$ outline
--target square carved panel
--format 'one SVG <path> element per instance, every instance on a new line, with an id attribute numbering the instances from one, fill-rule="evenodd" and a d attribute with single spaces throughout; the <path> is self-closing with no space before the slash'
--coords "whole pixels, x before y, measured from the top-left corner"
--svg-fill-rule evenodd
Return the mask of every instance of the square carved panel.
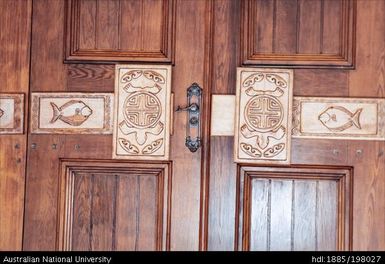
<path id="1" fill-rule="evenodd" d="M 237 208 L 238 215 L 236 240 L 237 250 L 252 251 L 324 251 L 351 250 L 352 244 L 351 227 L 352 193 L 353 189 L 352 169 L 348 167 L 318 167 L 302 166 L 280 167 L 255 167 L 239 166 Z"/>
<path id="2" fill-rule="evenodd" d="M 313 138 L 335 138 L 365 140 L 385 140 L 385 99 L 355 98 L 298 97 L 295 97 L 293 107 L 293 126 L 292 133 L 294 137 Z"/>
<path id="3" fill-rule="evenodd" d="M 173 59 L 175 19 L 175 0 L 107 0 L 94 0 L 90 1 L 72 0 L 68 0 L 66 3 L 67 10 L 66 15 L 66 26 L 65 61 L 86 61 L 90 62 L 105 61 L 135 61 L 158 62 L 170 63 Z"/>
<path id="4" fill-rule="evenodd" d="M 58 232 L 56 250 L 75 251 L 140 251 L 169 250 L 169 240 L 171 185 L 170 164 L 157 162 L 135 163 L 117 161 L 95 160 L 82 161 L 70 160 L 61 160 L 61 166 L 59 200 Z"/>
<path id="5" fill-rule="evenodd" d="M 113 143 L 113 157 L 123 159 L 144 159 L 167 160 L 169 156 L 170 133 L 171 97 L 171 66 L 157 65 L 116 65 L 115 90 L 115 121 Z"/>
<path id="6" fill-rule="evenodd" d="M 113 94 L 109 93 L 32 93 L 31 100 L 31 133 L 50 134 L 112 134 L 112 128 Z"/>
<path id="7" fill-rule="evenodd" d="M 289 70 L 261 69 L 256 68 L 238 68 L 237 74 L 236 109 L 234 148 L 235 162 L 258 163 L 290 163 L 291 138 L 292 102 L 293 71 Z"/>
<path id="8" fill-rule="evenodd" d="M 255 0 L 244 0 L 242 4 L 242 14 L 241 18 L 242 28 L 242 56 L 244 65 L 259 65 L 275 67 L 279 64 L 283 67 L 314 68 L 354 68 L 355 59 L 356 1 L 344 0 L 322 1 L 295 0 L 291 1 L 285 0 L 273 0 L 269 1 Z"/>
<path id="9" fill-rule="evenodd" d="M 0 94 L 0 134 L 23 134 L 24 112 L 24 94 Z"/>

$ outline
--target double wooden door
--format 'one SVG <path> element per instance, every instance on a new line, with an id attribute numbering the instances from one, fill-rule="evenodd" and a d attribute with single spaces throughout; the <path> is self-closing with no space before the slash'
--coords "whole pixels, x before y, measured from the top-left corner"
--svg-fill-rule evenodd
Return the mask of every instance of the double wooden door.
<path id="1" fill-rule="evenodd" d="M 235 95 L 237 83 L 237 67 L 293 69 L 293 97 L 383 97 L 385 93 L 385 42 L 385 1 L 277 0 L 266 1 L 200 0 L 111 0 L 26 1 L 1 0 L 1 93 L 25 93 L 24 134 L 0 135 L 0 233 L 0 249 L 31 250 L 368 250 L 385 250 L 385 141 L 320 137 L 316 138 L 293 137 L 290 150 L 291 159 L 288 165 L 241 163 L 234 162 L 234 138 L 232 134 L 222 135 L 213 133 L 212 106 L 214 95 Z M 204 89 L 200 106 L 201 146 L 195 153 L 185 147 L 187 112 L 174 112 L 170 117 L 170 132 L 169 156 L 167 160 L 113 159 L 113 138 L 111 134 L 85 133 L 34 133 L 30 123 L 36 113 L 32 111 L 31 99 L 34 93 L 114 93 L 115 68 L 117 64 L 140 65 L 171 65 L 171 109 L 187 105 L 186 90 L 194 82 Z"/>

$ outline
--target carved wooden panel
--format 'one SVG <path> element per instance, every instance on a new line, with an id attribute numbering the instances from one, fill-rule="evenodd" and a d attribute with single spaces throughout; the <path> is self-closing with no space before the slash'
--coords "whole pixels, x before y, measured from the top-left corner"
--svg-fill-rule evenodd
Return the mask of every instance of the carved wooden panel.
<path id="1" fill-rule="evenodd" d="M 141 1 L 133 0 L 113 0 L 109 1 L 101 0 L 84 1 L 76 0 L 67 0 L 66 35 L 65 52 L 67 61 L 141 61 L 164 62 L 171 62 L 173 57 L 175 17 L 174 15 L 175 5 L 174 0 L 145 0 Z"/>
<path id="2" fill-rule="evenodd" d="M 115 92 L 115 119 L 113 146 L 113 157 L 125 159 L 149 159 L 167 160 L 169 156 L 169 149 L 171 102 L 171 66 L 147 65 L 116 65 Z"/>
<path id="3" fill-rule="evenodd" d="M 295 97 L 293 108 L 293 126 L 292 133 L 294 137 L 321 138 L 337 138 L 367 140 L 385 140 L 385 99 L 349 98 Z"/>
<path id="4" fill-rule="evenodd" d="M 234 149 L 236 162 L 261 163 L 290 163 L 291 136 L 290 138 L 291 124 L 292 89 L 293 75 L 292 70 L 281 70 L 250 68 L 238 68 L 237 77 L 236 112 L 235 137 L 235 142 Z"/>
<path id="5" fill-rule="evenodd" d="M 24 110 L 24 94 L 0 94 L 0 134 L 23 134 Z"/>
<path id="6" fill-rule="evenodd" d="M 312 1 L 300 0 L 296 1 L 278 0 L 271 1 L 253 0 L 244 0 L 242 4 L 242 46 L 243 65 L 284 65 L 284 67 L 337 67 L 350 68 L 354 67 L 355 55 L 355 35 L 356 1 L 343 0 L 329 1 Z"/>
<path id="7" fill-rule="evenodd" d="M 59 234 L 56 249 L 61 250 L 105 251 L 116 250 L 124 251 L 151 250 L 167 250 L 169 246 L 170 206 L 171 185 L 170 168 L 168 163 L 148 163 L 144 164 L 136 163 L 100 161 L 76 161 L 64 160 L 61 165 L 59 204 Z"/>
<path id="8" fill-rule="evenodd" d="M 351 209 L 352 185 L 351 172 L 349 168 L 286 167 L 239 167 L 239 190 L 237 200 L 238 223 L 236 239 L 237 250 L 268 251 L 282 250 L 287 251 L 297 250 L 324 251 L 347 250 L 351 249 L 351 218 L 350 213 Z"/>
<path id="9" fill-rule="evenodd" d="M 107 93 L 32 93 L 31 100 L 32 100 L 31 113 L 31 133 L 42 133 L 47 134 L 51 133 L 66 134 L 112 134 L 112 128 L 113 94 Z"/>

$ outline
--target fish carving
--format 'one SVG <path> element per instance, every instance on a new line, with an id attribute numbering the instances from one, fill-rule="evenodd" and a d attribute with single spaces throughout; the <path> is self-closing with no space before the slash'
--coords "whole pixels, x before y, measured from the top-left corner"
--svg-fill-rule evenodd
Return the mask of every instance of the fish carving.
<path id="1" fill-rule="evenodd" d="M 360 119 L 360 115 L 363 109 L 361 108 L 357 109 L 354 114 L 345 108 L 340 106 L 331 106 L 321 113 L 318 118 L 323 125 L 331 131 L 336 132 L 340 132 L 345 130 L 353 126 L 353 125 L 361 130 Z"/>
<path id="2" fill-rule="evenodd" d="M 1 108 L 0 111 L 0 119 L 4 114 L 4 112 Z"/>
<path id="3" fill-rule="evenodd" d="M 50 103 L 52 107 L 53 111 L 53 116 L 50 122 L 51 123 L 55 123 L 58 119 L 72 126 L 79 126 L 85 122 L 93 112 L 91 108 L 88 106 L 82 101 L 76 100 L 71 100 L 66 103 L 60 107 L 59 107 L 54 103 L 52 102 Z"/>

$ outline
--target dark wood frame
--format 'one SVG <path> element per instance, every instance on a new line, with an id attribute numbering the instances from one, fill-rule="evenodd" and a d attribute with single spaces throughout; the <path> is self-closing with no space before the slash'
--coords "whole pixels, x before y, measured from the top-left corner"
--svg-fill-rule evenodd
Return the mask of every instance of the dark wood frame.
<path id="1" fill-rule="evenodd" d="M 342 14 L 341 23 L 342 29 L 339 36 L 342 46 L 339 53 L 335 55 L 313 54 L 285 54 L 263 53 L 257 53 L 254 49 L 253 45 L 254 41 L 254 37 L 253 32 L 255 32 L 253 20 L 256 1 L 252 0 L 243 0 L 241 7 L 241 52 L 240 52 L 242 59 L 241 61 L 242 65 L 255 65 L 267 67 L 301 68 L 336 68 L 355 69 L 356 16 L 356 0 L 341 0 L 342 10 Z"/>
<path id="2" fill-rule="evenodd" d="M 353 185 L 353 168 L 340 166 L 320 166 L 298 165 L 279 167 L 262 167 L 238 164 L 237 173 L 236 215 L 235 228 L 235 232 L 234 251 L 250 251 L 250 246 L 249 244 L 250 238 L 251 180 L 254 178 L 271 179 L 287 179 L 294 180 L 298 179 L 319 180 L 336 180 L 338 185 L 337 191 L 338 197 L 337 205 L 338 211 L 337 225 L 338 231 L 336 245 L 338 251 L 352 250 L 352 239 Z"/>
<path id="3" fill-rule="evenodd" d="M 79 28 L 80 10 L 80 0 L 67 0 L 65 9 L 66 15 L 65 14 L 64 46 L 64 63 L 91 63 L 110 62 L 148 62 L 173 63 L 175 42 L 175 23 L 176 1 L 174 0 L 164 0 L 163 6 L 162 37 L 161 49 L 158 51 L 147 51 L 113 50 L 106 49 L 90 50 L 92 49 L 82 50 L 79 47 L 79 36 L 80 32 Z"/>
<path id="4" fill-rule="evenodd" d="M 120 161 L 116 160 L 81 160 L 61 159 L 59 169 L 58 216 L 56 250 L 65 251 L 72 250 L 72 246 L 71 235 L 73 214 L 72 207 L 73 206 L 74 178 L 76 172 L 111 173 L 135 173 L 139 175 L 143 174 L 147 176 L 149 175 L 157 177 L 158 191 L 158 195 L 157 200 L 158 202 L 156 250 L 159 251 L 163 250 L 167 251 L 170 250 L 170 237 L 171 215 L 171 202 L 172 166 L 172 162 L 154 162 L 150 161 L 145 163 Z"/>

